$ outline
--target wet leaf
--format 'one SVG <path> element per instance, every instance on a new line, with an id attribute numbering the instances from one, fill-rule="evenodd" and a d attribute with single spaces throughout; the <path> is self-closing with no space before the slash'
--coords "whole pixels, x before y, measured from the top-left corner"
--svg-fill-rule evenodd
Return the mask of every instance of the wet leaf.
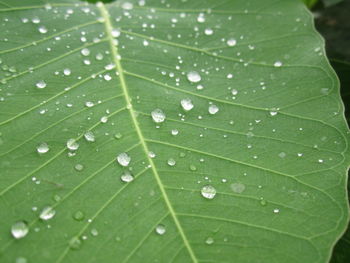
<path id="1" fill-rule="evenodd" d="M 171 262 L 291 262 L 327 262 L 334 244 L 345 229 L 348 218 L 346 191 L 346 172 L 349 165 L 348 131 L 339 94 L 339 83 L 325 56 L 323 41 L 314 29 L 311 15 L 300 1 L 215 0 L 199 1 L 158 0 L 120 1 L 109 4 L 91 4 L 69 0 L 44 5 L 38 0 L 3 0 L 0 4 L 1 27 L 0 74 L 0 163 L 1 167 L 0 202 L 0 236 L 1 262 Z"/>

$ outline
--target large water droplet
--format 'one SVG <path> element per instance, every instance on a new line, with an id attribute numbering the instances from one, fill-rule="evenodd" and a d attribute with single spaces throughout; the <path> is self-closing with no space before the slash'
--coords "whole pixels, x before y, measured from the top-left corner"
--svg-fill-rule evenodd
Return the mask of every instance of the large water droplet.
<path id="1" fill-rule="evenodd" d="M 164 122 L 164 121 L 166 117 L 164 113 L 161 109 L 156 109 L 151 112 L 151 115 L 154 122 L 159 123 Z"/>
<path id="2" fill-rule="evenodd" d="M 190 82 L 195 83 L 196 83 L 200 81 L 201 81 L 201 77 L 199 73 L 195 71 L 189 71 L 191 72 L 187 73 L 187 78 Z"/>
<path id="3" fill-rule="evenodd" d="M 87 131 L 86 133 L 85 131 L 84 138 L 87 140 L 85 141 L 91 142 L 95 142 L 95 137 L 92 131 Z"/>
<path id="4" fill-rule="evenodd" d="M 166 229 L 164 225 L 160 224 L 156 227 L 156 229 L 155 230 L 157 234 L 162 235 L 164 235 L 166 233 Z"/>
<path id="5" fill-rule="evenodd" d="M 47 85 L 45 81 L 43 80 L 41 80 L 37 82 L 36 85 L 37 88 L 42 89 L 46 87 Z"/>
<path id="6" fill-rule="evenodd" d="M 11 228 L 11 233 L 14 238 L 19 239 L 23 238 L 24 237 L 28 234 L 29 230 L 27 223 L 23 221 L 19 221 L 19 222 L 14 223 Z"/>
<path id="7" fill-rule="evenodd" d="M 202 196 L 208 199 L 212 199 L 214 198 L 216 194 L 216 190 L 213 186 L 209 185 L 206 185 L 202 187 L 201 192 Z"/>
<path id="8" fill-rule="evenodd" d="M 125 167 L 128 166 L 131 160 L 131 158 L 128 154 L 124 152 L 125 153 L 121 153 L 117 156 L 117 160 L 120 165 Z"/>
<path id="9" fill-rule="evenodd" d="M 39 216 L 39 218 L 46 221 L 47 220 L 51 219 L 55 216 L 56 212 L 51 206 L 46 206 L 48 207 L 44 207 Z"/>
<path id="10" fill-rule="evenodd" d="M 79 144 L 77 143 L 75 139 L 69 139 L 66 144 L 67 148 L 70 150 L 74 151 L 78 149 L 79 148 Z"/>
<path id="11" fill-rule="evenodd" d="M 37 151 L 39 154 L 43 154 L 48 152 L 49 151 L 49 147 L 47 143 L 44 142 L 40 144 L 37 146 Z"/>
<path id="12" fill-rule="evenodd" d="M 123 182 L 127 182 L 128 183 L 134 180 L 134 178 L 132 174 L 128 171 L 126 171 L 121 175 L 121 179 Z"/>
<path id="13" fill-rule="evenodd" d="M 231 46 L 235 46 L 237 42 L 236 39 L 232 38 L 231 38 L 229 39 L 228 39 L 226 43 L 228 44 L 226 45 L 233 47 Z"/>
<path id="14" fill-rule="evenodd" d="M 274 67 L 281 67 L 282 66 L 282 62 L 281 61 L 277 61 L 274 63 Z"/>
<path id="15" fill-rule="evenodd" d="M 209 106 L 208 111 L 209 113 L 213 115 L 217 113 L 219 110 L 219 108 L 215 105 L 213 104 Z"/>
<path id="16" fill-rule="evenodd" d="M 233 183 L 232 185 L 231 183 L 231 188 L 233 192 L 238 193 L 242 193 L 245 189 L 245 185 L 241 183 Z"/>
<path id="17" fill-rule="evenodd" d="M 193 109 L 194 106 L 191 100 L 192 99 L 187 98 L 186 99 L 182 99 L 181 101 L 181 105 L 182 107 L 185 111 L 191 111 L 189 110 Z"/>

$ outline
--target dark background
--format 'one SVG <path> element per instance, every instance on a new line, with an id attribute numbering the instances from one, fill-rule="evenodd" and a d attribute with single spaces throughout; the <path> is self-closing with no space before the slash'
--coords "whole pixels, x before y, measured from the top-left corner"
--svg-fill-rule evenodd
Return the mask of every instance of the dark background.
<path id="1" fill-rule="evenodd" d="M 327 55 L 341 82 L 341 93 L 345 107 L 345 114 L 349 125 L 350 117 L 350 0 L 344 0 L 338 4 L 328 7 L 324 6 L 322 3 L 318 3 L 313 9 L 313 13 L 315 14 L 315 24 L 318 31 L 322 34 L 326 41 L 326 47 Z M 331 263 L 350 263 L 350 230 L 349 227 L 347 231 L 336 245 L 333 252 Z M 348 183 L 348 189 L 350 189 L 350 185 Z"/>

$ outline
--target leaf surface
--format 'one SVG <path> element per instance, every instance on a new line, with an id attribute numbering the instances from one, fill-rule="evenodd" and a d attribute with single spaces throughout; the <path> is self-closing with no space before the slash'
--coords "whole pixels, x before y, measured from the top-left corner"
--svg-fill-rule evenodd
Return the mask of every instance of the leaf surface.
<path id="1" fill-rule="evenodd" d="M 29 262 L 291 262 L 327 262 L 334 244 L 344 230 L 348 219 L 348 207 L 346 193 L 346 173 L 349 163 L 348 141 L 349 137 L 339 93 L 338 79 L 326 59 L 323 41 L 313 27 L 311 16 L 300 1 L 251 0 L 163 1 L 155 0 L 90 4 L 69 0 L 44 5 L 42 1 L 1 0 L 0 5 L 1 26 L 0 155 L 1 174 L 0 195 L 0 234 L 1 260 L 6 263 L 25 259 Z M 17 240 L 11 234 L 11 228 L 18 220 L 28 225 L 29 234 Z M 50 207 L 56 213 L 41 213 L 45 207 Z"/>

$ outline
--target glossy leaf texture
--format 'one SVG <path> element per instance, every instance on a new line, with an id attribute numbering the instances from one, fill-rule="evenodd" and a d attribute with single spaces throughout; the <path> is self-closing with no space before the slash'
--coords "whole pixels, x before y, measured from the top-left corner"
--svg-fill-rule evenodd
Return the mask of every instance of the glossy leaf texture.
<path id="1" fill-rule="evenodd" d="M 72 0 L 47 3 L 41 1 L 1 0 L 1 92 L 0 129 L 1 135 L 0 234 L 1 262 L 259 262 L 328 262 L 334 244 L 345 229 L 348 218 L 348 206 L 346 192 L 346 172 L 349 164 L 348 131 L 339 94 L 339 83 L 325 56 L 323 41 L 314 28 L 311 15 L 300 1 L 217 0 L 195 1 L 162 0 L 120 1 L 109 4 L 89 4 Z"/>

